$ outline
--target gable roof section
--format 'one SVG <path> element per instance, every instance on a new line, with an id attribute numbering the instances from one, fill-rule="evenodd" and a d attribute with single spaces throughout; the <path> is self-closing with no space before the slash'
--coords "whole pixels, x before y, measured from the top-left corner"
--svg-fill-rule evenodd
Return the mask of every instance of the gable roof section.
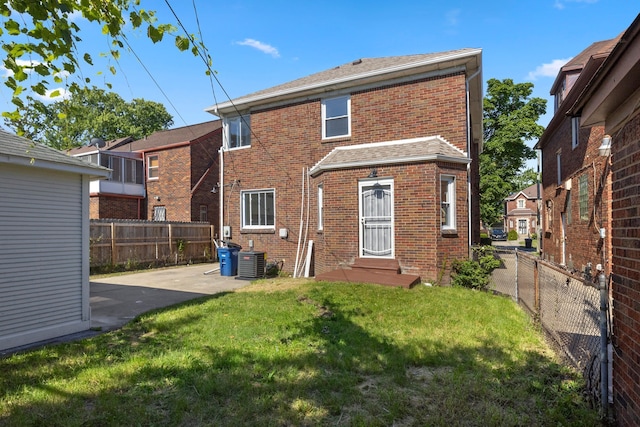
<path id="1" fill-rule="evenodd" d="M 591 126 L 604 123 L 606 118 L 606 132 L 611 133 L 621 127 L 629 117 L 633 115 L 639 105 L 640 93 L 638 89 L 638 80 L 640 76 L 640 14 L 638 14 L 632 23 L 619 38 L 617 43 L 598 71 L 589 82 L 571 108 L 570 113 L 579 114 L 584 118 L 582 126 Z"/>
<path id="2" fill-rule="evenodd" d="M 516 200 L 521 193 L 526 199 L 535 200 L 539 198 L 538 193 L 539 195 L 538 184 L 534 184 L 520 191 L 511 194 L 504 200 L 511 201 Z"/>
<path id="3" fill-rule="evenodd" d="M 0 164 L 10 164 L 35 167 L 44 169 L 76 173 L 100 178 L 109 176 L 110 170 L 101 166 L 93 165 L 42 144 L 34 142 L 26 138 L 19 136 L 0 130 Z"/>
<path id="4" fill-rule="evenodd" d="M 466 153 L 460 150 L 438 135 L 434 136 L 401 140 L 364 144 L 336 147 L 324 158 L 311 168 L 309 172 L 311 176 L 316 176 L 325 171 L 341 169 L 346 169 L 379 165 L 387 164 L 414 163 L 429 161 L 444 161 L 467 164 L 472 161 L 466 157 Z"/>
<path id="5" fill-rule="evenodd" d="M 166 130 L 156 132 L 144 138 L 117 147 L 112 151 L 152 151 L 169 148 L 179 145 L 183 145 L 188 144 L 197 139 L 205 135 L 221 128 L 222 124 L 220 119 L 197 124 Z"/>
<path id="6" fill-rule="evenodd" d="M 555 82 L 561 81 L 561 76 L 563 79 L 566 73 L 565 67 L 569 67 L 574 70 L 580 70 L 580 74 L 550 121 L 539 140 L 534 147 L 536 149 L 543 149 L 546 144 L 551 141 L 551 137 L 562 123 L 566 120 L 568 115 L 572 114 L 571 107 L 610 53 L 620 36 L 613 39 L 594 43 L 584 50 L 566 65 L 561 70 Z"/>
<path id="7" fill-rule="evenodd" d="M 67 151 L 67 155 L 76 156 L 82 154 L 96 153 L 101 150 L 112 150 L 122 145 L 133 141 L 133 137 L 128 136 L 108 141 L 106 141 L 104 146 L 100 147 L 93 145 L 85 145 L 80 147 L 76 147 L 72 149 Z"/>

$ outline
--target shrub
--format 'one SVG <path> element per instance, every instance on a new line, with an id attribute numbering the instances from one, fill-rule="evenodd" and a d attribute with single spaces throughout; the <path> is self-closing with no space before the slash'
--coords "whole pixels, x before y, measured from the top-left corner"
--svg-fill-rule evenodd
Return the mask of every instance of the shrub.
<path id="1" fill-rule="evenodd" d="M 510 230 L 508 233 L 508 237 L 507 235 L 508 240 L 518 240 L 518 234 L 516 230 Z"/>
<path id="2" fill-rule="evenodd" d="M 500 261 L 494 257 L 492 246 L 481 246 L 473 249 L 474 253 L 474 260 L 457 260 L 452 263 L 452 285 L 465 287 L 467 288 L 484 290 L 487 289 L 490 283 L 490 275 L 493 270 L 500 266 Z"/>

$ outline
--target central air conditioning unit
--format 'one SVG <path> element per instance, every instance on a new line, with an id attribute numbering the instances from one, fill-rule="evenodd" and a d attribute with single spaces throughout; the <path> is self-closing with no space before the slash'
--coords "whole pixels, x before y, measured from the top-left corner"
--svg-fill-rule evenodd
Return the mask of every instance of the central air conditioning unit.
<path id="1" fill-rule="evenodd" d="M 238 257 L 238 276 L 244 278 L 255 279 L 264 277 L 265 274 L 266 262 L 265 258 L 266 256 L 265 252 L 252 251 L 248 252 L 239 252 Z"/>

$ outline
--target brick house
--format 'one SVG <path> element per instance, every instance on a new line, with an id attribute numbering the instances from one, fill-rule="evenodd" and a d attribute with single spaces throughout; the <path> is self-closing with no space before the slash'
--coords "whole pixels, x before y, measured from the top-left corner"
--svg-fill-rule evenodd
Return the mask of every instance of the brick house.
<path id="1" fill-rule="evenodd" d="M 555 102 L 554 115 L 536 146 L 542 153 L 542 255 L 545 260 L 564 266 L 569 270 L 582 272 L 588 276 L 599 263 L 610 272 L 611 240 L 609 231 L 611 202 L 611 179 L 607 159 L 599 155 L 598 149 L 604 136 L 604 128 L 600 125 L 586 127 L 580 124 L 580 116 L 567 114 L 571 107 L 606 58 L 617 41 L 613 39 L 594 43 L 581 52 L 562 67 L 551 89 Z"/>
<path id="2" fill-rule="evenodd" d="M 84 147 L 70 151 L 70 155 L 85 157 L 90 161 L 113 169 L 112 176 L 107 180 L 92 182 L 90 213 L 91 219 L 144 219 L 164 221 L 202 221 L 218 225 L 218 198 L 211 193 L 218 181 L 218 151 L 222 145 L 221 121 L 216 120 L 208 122 L 156 132 L 140 140 L 123 139 L 91 147 Z"/>
<path id="3" fill-rule="evenodd" d="M 452 260 L 468 258 L 470 244 L 479 242 L 478 164 L 477 158 L 482 142 L 482 85 L 480 49 L 462 49 L 441 53 L 379 58 L 364 58 L 312 75 L 210 107 L 208 111 L 222 118 L 224 125 L 224 145 L 221 154 L 221 224 L 228 226 L 229 238 L 245 247 L 252 241 L 257 251 L 266 251 L 269 260 L 284 260 L 284 270 L 295 271 L 300 247 L 310 240 L 314 241 L 311 274 L 320 275 L 342 268 L 344 273 L 360 261 L 384 264 L 389 261 L 393 268 L 418 279 L 434 281 L 441 276 L 446 283 Z"/>
<path id="4" fill-rule="evenodd" d="M 610 154 L 612 182 L 611 236 L 612 250 L 612 262 L 611 287 L 613 322 L 613 379 L 612 383 L 614 412 L 617 424 L 621 426 L 635 426 L 640 425 L 640 333 L 640 201 L 638 197 L 640 184 L 640 14 L 621 36 L 596 74 L 586 87 L 570 112 L 581 117 L 581 125 L 587 127 L 601 126 L 609 137 L 602 142 L 602 155 Z"/>
<path id="5" fill-rule="evenodd" d="M 504 202 L 505 210 L 504 229 L 507 233 L 512 230 L 515 230 L 519 236 L 524 238 L 536 233 L 537 227 L 539 193 L 538 184 L 534 184 L 518 192 L 512 194 L 507 197 Z"/>

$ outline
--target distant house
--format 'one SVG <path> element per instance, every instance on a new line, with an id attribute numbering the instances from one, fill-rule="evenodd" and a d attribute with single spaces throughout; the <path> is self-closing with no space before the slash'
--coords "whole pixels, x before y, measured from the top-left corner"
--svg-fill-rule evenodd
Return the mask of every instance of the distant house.
<path id="1" fill-rule="evenodd" d="M 220 197 L 222 225 L 226 226 L 227 237 L 247 248 L 252 241 L 256 250 L 266 251 L 269 259 L 284 260 L 284 270 L 296 272 L 296 260 L 302 258 L 298 249 L 313 241 L 310 271 L 318 278 L 334 272 L 347 281 L 355 267 L 375 274 L 360 276 L 366 281 L 382 277 L 376 266 L 405 274 L 414 278 L 433 281 L 442 276 L 446 282 L 452 260 L 468 258 L 471 244 L 479 242 L 478 156 L 482 143 L 482 82 L 480 49 L 462 49 L 448 52 L 381 58 L 365 58 L 210 107 L 209 111 L 223 119 L 224 127 Z"/>
<path id="2" fill-rule="evenodd" d="M 600 158 L 611 161 L 612 190 L 611 225 L 606 231 L 611 247 L 612 273 L 610 277 L 613 314 L 612 354 L 613 358 L 613 401 L 616 423 L 620 426 L 636 426 L 640 424 L 640 392 L 638 385 L 640 368 L 640 140 L 640 14 L 620 37 L 606 59 L 572 106 L 569 114 L 581 117 L 581 125 L 587 130 L 594 127 L 603 127 L 607 138 L 602 138 L 598 153 Z"/>
<path id="3" fill-rule="evenodd" d="M 536 146 L 542 153 L 542 213 L 544 221 L 542 225 L 542 255 L 544 259 L 577 271 L 589 276 L 597 264 L 602 264 L 610 272 L 611 245 L 610 230 L 611 212 L 611 180 L 607 158 L 599 155 L 599 148 L 604 135 L 603 125 L 585 126 L 580 116 L 570 112 L 572 105 L 591 80 L 618 40 L 613 39 L 594 43 L 576 56 L 562 67 L 550 91 L 555 99 L 554 115 Z"/>
<path id="4" fill-rule="evenodd" d="M 156 132 L 140 140 L 124 139 L 101 145 L 72 150 L 70 154 L 104 166 L 113 170 L 109 180 L 92 182 L 91 219 L 145 219 L 161 221 L 204 221 L 218 226 L 218 199 L 211 191 L 217 188 L 218 176 L 218 152 L 222 143 L 221 122 L 217 120 L 194 125 Z"/>
<path id="5" fill-rule="evenodd" d="M 537 183 L 510 195 L 504 200 L 505 210 L 504 229 L 507 233 L 512 230 L 516 231 L 520 237 L 527 237 L 537 232 L 538 208 L 539 194 L 540 190 Z"/>
<path id="6" fill-rule="evenodd" d="M 75 159 L 55 150 L 0 130 L 0 270 L 0 350 L 11 348 L 89 329 L 90 325 L 89 290 L 89 186 L 91 180 L 108 177 L 107 169 Z"/>

